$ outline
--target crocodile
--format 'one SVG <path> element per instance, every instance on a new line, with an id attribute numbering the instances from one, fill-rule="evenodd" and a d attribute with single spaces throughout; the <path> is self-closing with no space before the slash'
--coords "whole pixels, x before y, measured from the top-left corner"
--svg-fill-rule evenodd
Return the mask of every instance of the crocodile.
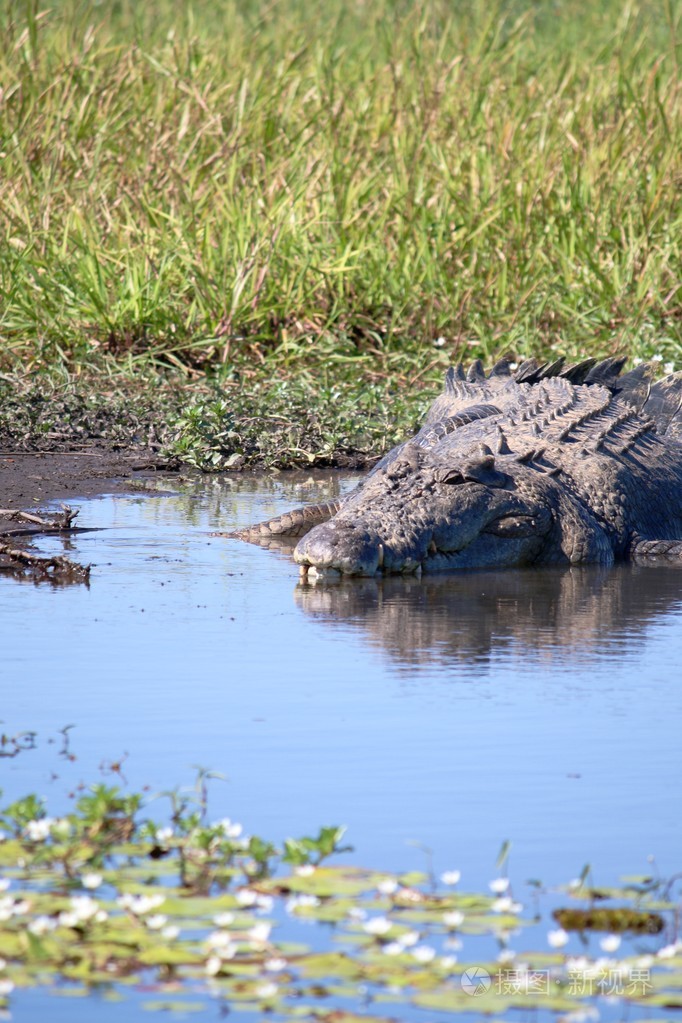
<path id="1" fill-rule="evenodd" d="M 340 499 L 295 510 L 232 534 L 250 542 L 265 543 L 278 538 L 298 539 L 293 555 L 307 581 L 333 577 L 505 568 L 544 564 L 611 564 L 617 560 L 647 561 L 682 559 L 682 373 L 672 373 L 654 383 L 654 366 L 645 363 L 624 374 L 625 358 L 589 359 L 567 366 L 563 358 L 549 364 L 530 359 L 516 367 L 504 358 L 487 373 L 479 360 L 466 371 L 461 363 L 447 371 L 443 393 L 434 401 L 418 433 L 386 454 L 351 493 Z"/>

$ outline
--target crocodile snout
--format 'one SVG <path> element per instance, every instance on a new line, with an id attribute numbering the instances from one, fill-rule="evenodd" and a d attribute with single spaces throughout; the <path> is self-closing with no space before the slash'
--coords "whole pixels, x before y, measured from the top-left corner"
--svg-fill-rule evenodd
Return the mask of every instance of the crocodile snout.
<path id="1" fill-rule="evenodd" d="M 379 537 L 373 535 L 366 529 L 351 522 L 343 522 L 333 519 L 328 522 L 315 527 L 300 540 L 294 552 L 294 561 L 303 566 L 313 567 L 319 570 L 334 570 L 346 575 L 373 576 L 382 568 L 384 554 L 384 547 Z"/>

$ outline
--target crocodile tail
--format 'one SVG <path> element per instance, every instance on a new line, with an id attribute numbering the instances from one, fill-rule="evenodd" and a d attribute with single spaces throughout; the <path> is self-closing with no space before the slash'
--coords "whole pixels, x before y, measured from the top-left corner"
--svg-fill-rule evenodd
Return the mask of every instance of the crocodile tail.
<path id="1" fill-rule="evenodd" d="M 658 561 L 672 561 L 678 564 L 682 563 L 682 540 L 637 540 L 630 549 L 630 559 L 637 563 L 650 563 Z"/>
<path id="2" fill-rule="evenodd" d="M 213 535 L 226 535 L 230 537 L 258 543 L 265 539 L 274 537 L 291 538 L 298 538 L 304 535 L 317 525 L 328 520 L 336 514 L 343 502 L 339 499 L 299 508 L 287 512 L 282 515 L 231 533 Z"/>

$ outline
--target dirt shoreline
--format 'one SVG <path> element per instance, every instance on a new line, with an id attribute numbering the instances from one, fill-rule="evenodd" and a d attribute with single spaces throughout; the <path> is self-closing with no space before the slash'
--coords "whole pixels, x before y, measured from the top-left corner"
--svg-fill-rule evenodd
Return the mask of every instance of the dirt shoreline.
<path id="1" fill-rule="evenodd" d="M 69 499 L 95 496 L 108 493 L 125 493 L 134 489 L 134 480 L 144 481 L 152 477 L 172 477 L 172 463 L 159 462 L 158 454 L 142 449 L 112 451 L 102 447 L 74 452 L 13 452 L 8 450 L 0 452 L 0 505 L 4 508 L 27 510 L 43 507 L 53 500 L 68 503 Z"/>

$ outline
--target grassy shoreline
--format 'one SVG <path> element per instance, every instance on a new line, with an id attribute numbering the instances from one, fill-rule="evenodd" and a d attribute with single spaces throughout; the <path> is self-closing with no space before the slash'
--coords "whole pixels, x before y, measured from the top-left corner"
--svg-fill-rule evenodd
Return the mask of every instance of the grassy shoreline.
<path id="1" fill-rule="evenodd" d="M 575 1 L 547 11 L 525 2 L 486 5 L 477 0 L 458 12 L 439 0 L 420 6 L 386 0 L 376 5 L 322 3 L 314 15 L 297 0 L 254 8 L 227 0 L 177 11 L 167 0 L 146 4 L 143 14 L 127 3 L 63 1 L 49 7 L 33 1 L 8 7 L 0 18 L 3 236 L 0 248 L 0 371 L 147 371 L 158 365 L 245 381 L 320 373 L 393 377 L 397 370 L 424 371 L 442 337 L 446 352 L 491 358 L 503 350 L 527 354 L 607 355 L 617 348 L 642 357 L 658 352 L 675 361 L 682 338 L 679 183 L 682 134 L 678 70 L 680 13 L 671 2 L 622 5 L 608 0 L 596 12 Z"/>

